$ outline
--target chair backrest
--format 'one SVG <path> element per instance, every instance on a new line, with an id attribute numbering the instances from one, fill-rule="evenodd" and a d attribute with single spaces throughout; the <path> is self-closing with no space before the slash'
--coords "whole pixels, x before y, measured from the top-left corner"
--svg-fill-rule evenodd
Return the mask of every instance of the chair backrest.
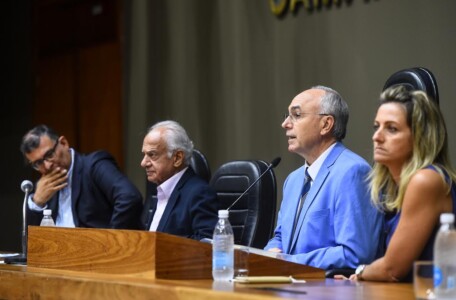
<path id="1" fill-rule="evenodd" d="M 209 163 L 205 155 L 198 150 L 194 148 L 190 163 L 190 165 L 197 175 L 198 175 L 208 182 L 210 181 L 211 176 L 211 172 L 210 168 Z"/>
<path id="2" fill-rule="evenodd" d="M 272 168 L 230 209 L 229 219 L 233 228 L 235 243 L 241 245 L 249 246 L 257 248 L 263 248 L 272 236 L 275 223 L 276 201 L 277 194 L 276 187 L 276 177 Z M 219 202 L 220 209 L 226 209 L 269 167 L 268 163 L 260 160 L 247 160 L 245 161 L 232 161 L 224 164 L 218 168 L 211 179 L 210 184 L 217 194 Z"/>
<path id="3" fill-rule="evenodd" d="M 206 157 L 203 153 L 196 149 L 194 149 L 190 162 L 190 166 L 195 172 L 195 173 L 208 182 L 209 182 L 211 176 L 211 172 L 210 167 L 208 161 Z M 154 197 L 156 197 L 157 191 L 155 183 L 149 182 L 146 177 L 146 194 L 142 216 L 141 216 L 143 224 L 146 226 L 149 223 L 152 216 L 153 208 L 151 207 L 151 203 Z"/>
<path id="4" fill-rule="evenodd" d="M 439 98 L 438 87 L 434 76 L 431 71 L 425 68 L 421 67 L 416 67 L 398 71 L 391 75 L 387 80 L 383 88 L 383 90 L 392 86 L 399 85 L 404 85 L 407 89 L 412 90 L 420 90 L 426 92 L 428 96 L 432 98 L 439 105 Z"/>

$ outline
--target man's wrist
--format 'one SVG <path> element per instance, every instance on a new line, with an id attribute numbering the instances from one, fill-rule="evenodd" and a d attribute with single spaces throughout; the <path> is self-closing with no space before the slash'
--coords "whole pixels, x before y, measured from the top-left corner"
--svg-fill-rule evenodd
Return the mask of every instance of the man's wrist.
<path id="1" fill-rule="evenodd" d="M 38 200 L 37 201 L 36 195 L 33 195 L 31 199 L 32 199 L 32 200 L 37 206 L 41 207 L 41 208 L 45 206 L 46 203 L 44 201 L 44 203 Z"/>
<path id="2" fill-rule="evenodd" d="M 28 206 L 28 207 L 31 211 L 40 212 L 47 208 L 47 203 L 45 203 L 43 207 L 39 206 L 34 201 L 32 197 L 33 197 L 33 193 L 31 196 L 30 194 L 27 200 Z"/>

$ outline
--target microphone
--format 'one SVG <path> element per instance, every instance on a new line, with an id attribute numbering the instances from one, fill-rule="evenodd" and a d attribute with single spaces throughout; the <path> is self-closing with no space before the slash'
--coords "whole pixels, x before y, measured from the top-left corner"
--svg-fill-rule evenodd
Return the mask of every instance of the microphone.
<path id="1" fill-rule="evenodd" d="M 273 168 L 274 168 L 280 163 L 281 159 L 281 157 L 276 157 L 276 158 L 272 160 L 268 167 L 252 184 L 235 200 L 226 210 L 228 211 L 245 195 L 261 178 L 268 172 Z"/>
<path id="2" fill-rule="evenodd" d="M 23 215 L 22 242 L 22 253 L 19 255 L 5 258 L 3 262 L 10 264 L 26 264 L 27 260 L 27 236 L 26 211 L 27 201 L 29 194 L 33 189 L 33 184 L 32 182 L 28 180 L 24 180 L 21 184 L 21 189 L 25 194 L 23 204 Z"/>
<path id="3" fill-rule="evenodd" d="M 32 182 L 28 180 L 24 180 L 21 184 L 21 189 L 24 193 L 28 193 L 33 190 L 33 184 Z"/>

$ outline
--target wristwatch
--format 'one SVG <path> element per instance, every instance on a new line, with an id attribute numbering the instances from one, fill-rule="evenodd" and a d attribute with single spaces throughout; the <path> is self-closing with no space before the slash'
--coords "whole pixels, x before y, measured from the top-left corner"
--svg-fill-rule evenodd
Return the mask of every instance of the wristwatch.
<path id="1" fill-rule="evenodd" d="M 362 276 L 362 272 L 363 273 L 366 266 L 367 265 L 363 264 L 357 267 L 355 271 L 355 275 L 356 275 L 358 280 L 363 280 Z"/>

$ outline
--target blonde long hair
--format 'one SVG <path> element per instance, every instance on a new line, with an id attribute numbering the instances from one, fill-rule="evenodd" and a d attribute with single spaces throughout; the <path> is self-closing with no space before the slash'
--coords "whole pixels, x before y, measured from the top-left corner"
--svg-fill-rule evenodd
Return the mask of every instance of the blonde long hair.
<path id="1" fill-rule="evenodd" d="M 386 103 L 397 103 L 403 106 L 406 111 L 407 124 L 411 129 L 413 140 L 413 150 L 412 155 L 402 168 L 399 185 L 396 184 L 388 170 L 383 164 L 375 163 L 369 176 L 370 184 L 371 198 L 374 204 L 381 209 L 388 211 L 400 211 L 403 201 L 405 190 L 412 176 L 419 170 L 432 165 L 441 176 L 448 188 L 447 193 L 450 193 L 452 184 L 456 177 L 456 174 L 451 165 L 448 153 L 448 140 L 446 126 L 442 115 L 437 104 L 422 91 L 409 91 L 403 86 L 397 86 L 386 89 L 380 96 L 380 106 Z"/>

